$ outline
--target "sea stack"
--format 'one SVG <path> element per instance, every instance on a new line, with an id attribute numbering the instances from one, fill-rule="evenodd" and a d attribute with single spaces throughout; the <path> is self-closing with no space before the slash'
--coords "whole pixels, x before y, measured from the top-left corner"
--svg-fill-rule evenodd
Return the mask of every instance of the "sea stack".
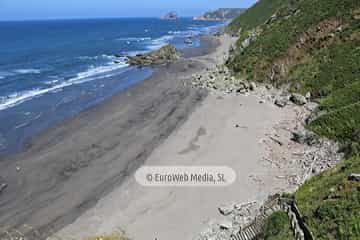
<path id="1" fill-rule="evenodd" d="M 170 12 L 165 15 L 161 17 L 161 19 L 166 20 L 174 20 L 178 19 L 178 15 L 177 12 L 173 11 L 171 12 Z"/>

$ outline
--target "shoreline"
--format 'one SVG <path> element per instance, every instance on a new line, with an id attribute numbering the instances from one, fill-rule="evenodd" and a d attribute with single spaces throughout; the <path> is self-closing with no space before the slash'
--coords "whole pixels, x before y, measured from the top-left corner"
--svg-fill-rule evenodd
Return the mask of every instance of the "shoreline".
<path id="1" fill-rule="evenodd" d="M 3 149 L 1 139 L 4 136 L 0 134 L 0 161 L 11 158 L 16 155 L 29 149 L 33 143 L 48 131 L 77 117 L 77 115 L 97 107 L 104 104 L 112 98 L 124 92 L 129 88 L 152 77 L 155 71 L 156 71 L 161 67 L 157 66 L 152 66 L 139 69 L 136 67 L 128 66 L 126 72 L 120 72 L 119 75 L 112 77 L 104 77 L 104 81 L 115 83 L 114 90 L 107 90 L 107 94 L 102 99 L 98 98 L 95 98 L 86 105 L 80 106 L 80 103 L 74 103 L 73 109 L 77 109 L 73 111 L 70 106 L 66 109 L 56 112 L 57 114 L 50 113 L 47 120 L 42 119 L 42 122 L 37 123 L 32 119 L 24 119 L 17 125 L 22 126 L 32 125 L 26 129 L 19 131 L 17 126 L 14 127 L 13 134 L 9 134 L 9 139 L 7 139 Z M 219 44 L 217 41 L 210 41 L 207 35 L 200 35 L 198 36 L 200 44 L 195 46 L 191 46 L 179 49 L 179 51 L 185 59 L 208 54 L 213 49 Z M 114 79 L 120 79 L 127 78 L 129 83 L 121 85 L 114 82 Z M 4 121 L 8 121 L 12 118 L 10 113 L 10 117 L 2 119 Z M 44 112 L 40 112 L 37 117 L 41 118 Z M 50 102 L 53 101 L 49 96 L 46 100 Z M 62 101 L 59 101 L 58 105 L 61 105 Z M 5 111 L 12 111 L 10 109 Z M 29 104 L 27 101 L 25 104 Z"/>
<path id="2" fill-rule="evenodd" d="M 228 94 L 217 91 L 210 91 L 207 96 L 182 125 L 175 129 L 170 136 L 149 154 L 144 164 L 149 166 L 224 166 L 232 168 L 237 173 L 237 179 L 231 186 L 217 188 L 205 187 L 169 187 L 155 188 L 139 186 L 134 177 L 127 178 L 123 184 L 114 190 L 82 215 L 73 223 L 68 225 L 56 234 L 54 238 L 73 238 L 80 239 L 92 236 L 98 236 L 120 232 L 124 232 L 125 236 L 136 240 L 159 239 L 172 239 L 176 240 L 193 239 L 209 231 L 209 226 L 228 223 L 227 217 L 220 214 L 218 209 L 223 206 L 254 202 L 261 204 L 269 195 L 285 189 L 294 188 L 286 179 L 277 177 L 294 174 L 294 168 L 272 168 L 264 159 L 268 153 L 268 141 L 264 141 L 276 125 L 288 118 L 293 118 L 296 110 L 285 111 L 275 106 L 271 101 L 263 102 L 259 96 L 252 94 Z M 211 62 L 210 68 L 221 62 L 226 53 L 222 48 L 209 55 L 195 58 Z M 262 90 L 266 88 L 259 88 L 259 95 Z M 203 73 L 205 69 L 195 73 Z M 186 79 L 188 84 L 192 80 Z"/>
<path id="3" fill-rule="evenodd" d="M 226 53 L 219 47 L 216 52 L 194 59 L 207 61 L 211 67 L 198 72 L 190 79 L 183 79 L 186 85 L 196 85 L 195 89 L 208 89 L 208 94 L 182 125 L 175 129 L 145 160 L 144 166 L 223 166 L 232 168 L 238 176 L 232 185 L 225 187 L 144 187 L 137 183 L 134 176 L 127 178 L 122 185 L 115 189 L 77 219 L 74 223 L 70 224 L 54 235 L 52 239 L 63 238 L 71 238 L 82 239 L 87 237 L 100 236 L 119 232 L 131 239 L 141 240 L 156 239 L 171 239 L 175 240 L 192 239 L 199 240 L 203 239 L 230 238 L 230 235 L 253 221 L 262 205 L 271 195 L 281 192 L 293 192 L 310 176 L 306 167 L 314 158 L 319 160 L 320 167 L 329 155 L 337 155 L 337 162 L 342 156 L 336 153 L 337 145 L 326 140 L 321 141 L 320 145 L 308 145 L 292 140 L 292 133 L 302 131 L 305 120 L 314 108 L 314 103 L 310 102 L 302 106 L 289 102 L 284 108 L 274 104 L 275 99 L 284 94 L 283 90 L 267 86 L 254 86 L 243 93 L 232 87 L 223 89 L 200 86 L 195 81 L 201 76 L 221 73 L 223 70 L 212 68 L 223 60 Z M 205 76 L 204 82 L 209 84 L 209 79 Z M 306 153 L 306 157 L 302 158 L 302 153 Z M 319 150 L 326 146 L 326 150 Z M 224 214 L 228 210 L 231 214 Z M 221 79 L 221 74 L 217 75 Z"/>
<path id="4" fill-rule="evenodd" d="M 186 58 L 173 64 L 156 68 L 152 76 L 100 104 L 85 111 L 70 119 L 64 121 L 34 137 L 26 150 L 0 162 L 0 174 L 8 186 L 1 196 L 0 201 L 0 226 L 21 228 L 23 224 L 31 226 L 46 236 L 50 235 L 73 221 L 86 210 L 95 205 L 98 200 L 109 193 L 137 168 L 158 145 L 175 129 L 184 122 L 188 116 L 207 94 L 206 91 L 199 91 L 183 86 L 182 81 L 172 81 L 173 78 L 180 79 L 199 71 L 204 68 L 204 63 Z M 192 52 L 200 51 L 199 55 L 204 52 L 209 53 L 215 50 L 219 43 L 209 36 L 209 45 L 201 46 L 197 49 L 192 49 Z"/>

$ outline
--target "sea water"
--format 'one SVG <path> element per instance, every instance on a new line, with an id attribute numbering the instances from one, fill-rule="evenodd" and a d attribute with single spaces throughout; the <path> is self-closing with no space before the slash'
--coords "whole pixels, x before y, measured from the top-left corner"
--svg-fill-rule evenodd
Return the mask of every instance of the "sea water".
<path id="1" fill-rule="evenodd" d="M 38 21 L 0 22 L 0 155 L 16 152 L 21 149 L 27 139 L 35 134 L 100 102 L 120 92 L 150 76 L 152 72 L 151 68 L 137 69 L 126 64 L 126 56 L 138 54 L 157 49 L 169 42 L 179 48 L 199 46 L 199 35 L 216 31 L 224 23 L 208 21 L 195 21 L 189 18 L 184 18 L 176 20 L 163 20 L 152 18 L 133 18 L 128 19 L 64 20 Z M 194 38 L 192 46 L 184 44 L 184 39 L 188 37 Z"/>

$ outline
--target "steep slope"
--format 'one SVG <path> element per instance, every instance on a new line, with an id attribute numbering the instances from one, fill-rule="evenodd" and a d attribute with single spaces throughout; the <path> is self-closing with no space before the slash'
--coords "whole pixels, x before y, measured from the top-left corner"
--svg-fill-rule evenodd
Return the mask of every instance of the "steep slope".
<path id="1" fill-rule="evenodd" d="M 259 1 L 253 6 L 243 13 L 229 24 L 228 31 L 235 33 L 241 29 L 245 31 L 252 29 L 262 24 L 272 16 L 275 12 L 275 11 L 291 0 L 274 0 L 270 1 Z"/>
<path id="2" fill-rule="evenodd" d="M 343 116 L 349 108 L 353 109 L 352 118 L 359 118 L 360 111 L 356 104 L 359 99 L 360 63 L 360 1 L 356 0 L 300 0 L 278 1 L 262 0 L 232 22 L 228 28 L 233 29 L 237 27 L 243 29 L 237 43 L 237 47 L 227 64 L 230 69 L 239 77 L 262 82 L 268 82 L 278 86 L 286 84 L 292 91 L 303 93 L 310 92 L 313 98 L 323 98 L 321 108 L 329 112 L 337 110 L 329 116 L 322 116 L 323 121 L 318 121 L 312 124 L 312 129 L 341 141 L 353 139 L 352 135 L 358 130 L 358 119 L 351 120 L 353 127 L 342 116 L 337 122 L 349 128 L 339 137 L 329 132 L 333 126 L 328 126 L 324 130 L 322 122 L 327 122 L 327 117 L 332 118 L 336 115 Z M 337 103 L 330 103 L 337 106 L 329 107 L 330 101 L 335 98 Z M 266 12 L 262 18 L 254 19 L 259 15 Z M 343 95 L 346 91 L 350 94 Z M 267 20 L 263 18 L 270 16 Z"/>
<path id="3" fill-rule="evenodd" d="M 214 11 L 211 11 L 207 12 L 201 16 L 195 17 L 193 18 L 196 20 L 230 20 L 235 18 L 247 9 L 241 8 L 221 8 Z"/>
<path id="4" fill-rule="evenodd" d="M 229 25 L 228 30 L 234 33 L 239 33 L 239 39 L 231 56 L 226 64 L 238 78 L 252 80 L 287 87 L 290 91 L 304 94 L 309 92 L 313 100 L 319 102 L 321 106 L 317 110 L 319 117 L 308 123 L 307 127 L 319 134 L 342 143 L 344 150 L 347 154 L 347 159 L 338 166 L 306 182 L 296 193 L 294 197 L 307 222 L 317 239 L 360 239 L 360 219 L 358 215 L 360 205 L 359 182 L 347 180 L 350 173 L 360 173 L 360 30 L 360 0 L 261 0 L 236 19 Z"/>

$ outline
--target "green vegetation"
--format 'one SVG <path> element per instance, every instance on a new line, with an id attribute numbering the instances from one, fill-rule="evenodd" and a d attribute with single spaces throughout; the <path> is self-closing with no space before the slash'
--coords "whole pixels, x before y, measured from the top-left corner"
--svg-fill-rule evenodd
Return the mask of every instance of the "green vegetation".
<path id="1" fill-rule="evenodd" d="M 263 234 L 264 235 L 259 238 L 266 240 L 290 240 L 295 239 L 293 235 L 293 231 L 291 229 L 289 216 L 286 213 L 282 211 L 278 211 L 278 212 L 273 213 L 267 220 L 265 224 L 265 229 Z"/>
<path id="2" fill-rule="evenodd" d="M 287 75 L 293 67 L 300 63 L 307 63 L 307 59 L 328 42 L 337 41 L 341 34 L 336 35 L 338 26 L 348 24 L 348 28 L 354 31 L 357 29 L 358 23 L 353 17 L 352 12 L 353 9 L 360 7 L 360 2 L 356 0 L 326 0 L 278 1 L 262 0 L 237 18 L 228 28 L 235 29 L 240 27 L 245 31 L 257 28 L 260 35 L 250 46 L 243 51 L 237 51 L 233 59 L 228 65 L 235 73 L 244 75 L 249 78 L 253 78 L 258 81 L 266 81 L 269 74 L 274 65 L 283 65 L 284 71 L 277 76 L 279 82 L 289 79 Z M 298 49 L 296 46 L 304 34 L 304 45 Z M 268 22 L 265 21 L 275 13 L 275 16 L 272 21 Z M 317 25 L 324 28 L 317 32 Z M 331 33 L 335 34 L 334 39 L 330 39 Z M 307 38 L 306 32 L 310 35 L 310 39 Z M 260 15 L 266 19 L 261 19 Z M 262 12 L 268 12 L 264 15 Z"/>
<path id="3" fill-rule="evenodd" d="M 347 159 L 334 168 L 306 182 L 293 196 L 303 215 L 305 221 L 317 239 L 360 239 L 360 183 L 355 181 L 349 181 L 348 176 L 352 173 L 360 173 L 360 15 L 360 0 L 355 0 L 261 0 L 236 19 L 229 26 L 230 32 L 237 32 L 242 29 L 235 52 L 227 64 L 234 74 L 239 76 L 243 79 L 255 80 L 261 82 L 269 82 L 277 86 L 286 84 L 291 91 L 304 94 L 310 92 L 314 100 L 320 103 L 318 110 L 325 113 L 309 124 L 307 128 L 323 136 L 336 140 L 342 144 L 347 155 Z M 269 218 L 265 234 L 270 237 L 264 239 L 288 239 L 279 230 L 287 231 L 285 216 L 276 215 Z M 242 48 L 242 42 L 248 38 L 254 30 L 257 36 L 247 48 Z"/>
<path id="4" fill-rule="evenodd" d="M 257 2 L 254 6 L 250 8 L 237 18 L 229 25 L 228 30 L 232 32 L 236 32 L 241 28 L 245 31 L 252 29 L 260 25 L 261 24 L 265 23 L 265 21 L 269 19 L 271 15 L 273 15 L 278 8 L 284 4 L 284 2 L 288 1 L 290 0 L 273 0 L 271 1 L 261 1 Z"/>
<path id="5" fill-rule="evenodd" d="M 308 127 L 315 132 L 326 137 L 337 140 L 341 142 L 358 142 L 359 140 L 355 133 L 360 129 L 360 102 L 359 102 L 346 106 L 334 111 L 332 111 L 320 117 L 311 123 Z"/>
<path id="6" fill-rule="evenodd" d="M 331 45 L 327 48 L 322 49 L 316 52 L 308 62 L 294 66 L 289 74 L 292 84 L 292 91 L 304 92 L 309 91 L 313 94 L 312 95 L 317 97 L 326 96 L 330 94 L 334 91 L 351 85 L 355 82 L 360 81 L 360 40 L 355 41 L 342 42 Z M 359 88 L 359 85 L 354 86 Z"/>
<path id="7" fill-rule="evenodd" d="M 356 133 L 360 127 L 360 112 L 359 108 L 360 94 L 360 1 L 354 0 L 321 0 L 315 1 L 309 0 L 295 1 L 291 0 L 281 1 L 262 0 L 249 9 L 230 24 L 229 29 L 243 29 L 237 44 L 238 48 L 228 64 L 233 73 L 245 78 L 262 82 L 271 80 L 274 85 L 289 84 L 291 91 L 302 93 L 310 92 L 313 98 L 317 98 L 320 103 L 320 109 L 328 112 L 309 125 L 308 128 L 320 134 L 344 143 L 360 145 L 360 140 Z M 244 49 L 240 48 L 242 42 L 250 35 L 251 29 L 257 29 L 257 38 L 251 42 L 250 46 Z"/>
<path id="8" fill-rule="evenodd" d="M 360 182 L 352 181 L 348 181 L 348 176 L 352 173 L 360 173 L 360 157 L 353 157 L 344 161 L 333 169 L 329 170 L 305 183 L 295 194 L 295 200 L 307 224 L 313 232 L 315 239 L 360 239 Z"/>

